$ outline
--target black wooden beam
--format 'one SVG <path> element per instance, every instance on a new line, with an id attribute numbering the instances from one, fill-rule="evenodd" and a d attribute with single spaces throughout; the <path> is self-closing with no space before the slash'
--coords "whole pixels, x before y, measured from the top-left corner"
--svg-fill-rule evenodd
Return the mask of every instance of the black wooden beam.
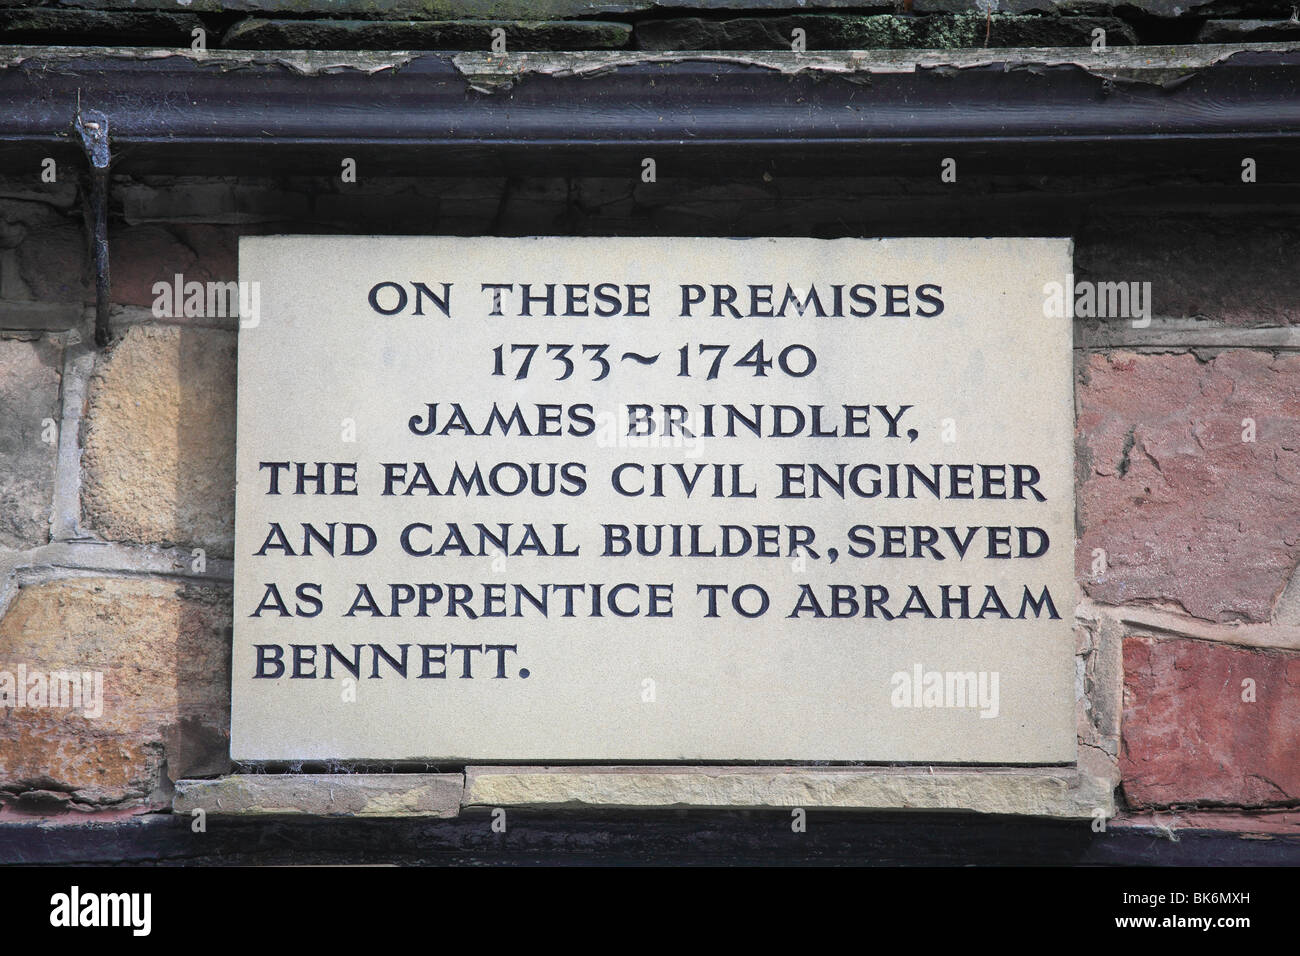
<path id="1" fill-rule="evenodd" d="M 481 54 L 211 54 L 199 58 L 179 51 L 0 48 L 0 171 L 29 167 L 33 156 L 73 149 L 72 122 L 78 102 L 107 116 L 113 136 L 114 172 L 144 173 L 337 175 L 341 156 L 364 160 L 367 174 L 638 174 L 643 158 L 655 158 L 658 177 L 773 169 L 788 174 L 832 172 L 936 177 L 941 158 L 956 157 L 961 171 L 1091 175 L 1124 170 L 1202 175 L 1221 184 L 1240 180 L 1241 158 L 1254 158 L 1275 182 L 1282 173 L 1300 179 L 1300 44 L 1275 44 L 1236 52 L 1216 47 L 1135 48 L 1106 55 L 1067 50 L 851 54 L 524 54 L 504 58 Z"/>
<path id="2" fill-rule="evenodd" d="M 1172 835 L 1147 828 L 1114 827 L 1098 834 L 1088 821 L 1060 821 L 950 813 L 809 811 L 807 831 L 793 832 L 789 811 L 646 810 L 639 811 L 569 812 L 509 810 L 507 832 L 495 832 L 488 811 L 466 813 L 453 820 L 303 820 L 299 818 L 208 818 L 204 831 L 196 833 L 188 816 L 156 815 L 112 824 L 0 824 L 0 862 L 14 864 L 164 863 L 268 865 L 316 863 L 496 864 L 517 865 L 591 864 L 964 866 L 968 865 L 1219 866 L 1300 865 L 1300 836 L 1245 837 L 1233 832 L 1183 829 Z"/>

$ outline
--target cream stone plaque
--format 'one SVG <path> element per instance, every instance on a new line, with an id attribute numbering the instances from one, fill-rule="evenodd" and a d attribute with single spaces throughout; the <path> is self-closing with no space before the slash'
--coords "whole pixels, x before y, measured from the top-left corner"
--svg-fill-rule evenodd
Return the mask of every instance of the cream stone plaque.
<path id="1" fill-rule="evenodd" d="M 1075 759 L 1073 405 L 1070 321 L 1049 303 L 1073 269 L 1068 239 L 861 239 L 256 237 L 240 241 L 240 280 L 247 290 L 239 340 L 232 754 L 237 760 L 1070 762 Z"/>

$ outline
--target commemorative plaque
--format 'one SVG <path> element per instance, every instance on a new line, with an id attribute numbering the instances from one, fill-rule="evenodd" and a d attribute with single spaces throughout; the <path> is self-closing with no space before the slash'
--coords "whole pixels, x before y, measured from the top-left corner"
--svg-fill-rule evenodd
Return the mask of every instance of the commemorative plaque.
<path id="1" fill-rule="evenodd" d="M 246 237 L 240 244 L 240 281 L 257 290 L 258 313 L 242 317 L 239 341 L 232 755 L 239 760 L 679 761 L 1064 763 L 1075 759 L 1073 671 L 1073 402 L 1070 321 L 1043 307 L 1050 288 L 1072 272 L 1068 239 L 396 238 L 392 237 Z"/>

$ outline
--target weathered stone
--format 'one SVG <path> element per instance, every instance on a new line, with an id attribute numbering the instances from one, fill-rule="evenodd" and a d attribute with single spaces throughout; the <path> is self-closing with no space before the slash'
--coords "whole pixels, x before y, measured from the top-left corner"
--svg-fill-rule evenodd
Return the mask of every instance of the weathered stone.
<path id="1" fill-rule="evenodd" d="M 237 279 L 236 248 L 238 235 L 232 230 L 211 225 L 179 224 L 167 227 L 144 225 L 115 230 L 110 236 L 110 250 L 112 258 L 112 301 L 117 304 L 152 307 L 157 297 L 154 291 L 155 284 L 161 282 L 171 285 L 179 273 L 185 282 L 228 282 Z"/>
<path id="2" fill-rule="evenodd" d="M 772 10 L 787 8 L 791 0 L 191 0 L 186 9 L 198 13 L 259 13 L 277 15 L 321 15 L 344 18 L 349 14 L 371 19 L 560 19 L 643 12 L 658 9 L 691 8 L 706 10 L 752 9 Z M 169 0 L 63 0 L 66 6 L 105 9 L 175 9 Z M 892 5 L 881 0 L 812 0 L 805 5 L 810 9 L 853 8 L 886 8 Z"/>
<path id="3" fill-rule="evenodd" d="M 1290 610 L 1281 606 L 1285 593 L 1275 608 L 1275 620 L 1269 624 L 1232 623 L 1228 624 L 1210 623 L 1171 610 L 1145 605 L 1127 605 L 1105 609 L 1129 634 L 1161 637 L 1172 634 L 1187 638 L 1211 641 L 1245 647 L 1300 651 L 1300 626 L 1284 619 Z M 1294 575 L 1286 593 L 1296 588 L 1296 579 Z"/>
<path id="4" fill-rule="evenodd" d="M 1086 357 L 1077 387 L 1078 404 L 1076 464 L 1080 479 L 1077 496 L 1080 531 L 1076 575 L 1089 596 L 1109 604 L 1136 602 L 1176 604 L 1195 617 L 1213 621 L 1267 621 L 1300 556 L 1300 510 L 1296 506 L 1296 488 L 1300 481 L 1300 357 L 1231 349 L 1203 362 L 1191 354 L 1142 355 L 1119 351 Z"/>
<path id="5" fill-rule="evenodd" d="M 73 328 L 82 320 L 84 309 L 80 303 L 71 303 L 0 300 L 0 330 L 8 331 L 17 330 L 64 331 Z"/>
<path id="6" fill-rule="evenodd" d="M 1092 351 L 1111 349 L 1156 349 L 1179 352 L 1241 348 L 1295 351 L 1300 350 L 1300 324 L 1256 327 L 1230 326 L 1216 321 L 1198 318 L 1165 318 L 1153 316 L 1149 324 L 1103 318 L 1082 318 L 1075 321 L 1075 344 L 1077 348 Z"/>
<path id="7" fill-rule="evenodd" d="M 1293 647 L 1300 650 L 1300 568 L 1297 568 L 1275 603 L 1273 610 L 1274 623 L 1281 626 L 1277 630 L 1289 631 Z"/>
<path id="8" fill-rule="evenodd" d="M 1124 795 L 1131 807 L 1215 805 L 1242 807 L 1296 804 L 1300 791 L 1300 653 L 1250 650 L 1181 639 L 1127 638 L 1124 643 L 1125 697 L 1121 762 Z"/>
<path id="9" fill-rule="evenodd" d="M 1300 261 L 1300 232 L 1289 222 L 1261 220 L 1245 224 L 1238 218 L 1230 221 L 1198 216 L 1195 220 L 1169 219 L 1162 222 L 1117 220 L 1083 231 L 1076 239 L 1076 275 L 1081 281 L 1150 281 L 1153 314 L 1170 317 L 1204 316 L 1230 325 L 1259 326 L 1300 323 L 1300 272 L 1278 268 L 1279 263 Z"/>
<path id="10" fill-rule="evenodd" d="M 0 10 L 0 33 L 6 44 L 64 44 L 90 41 L 103 43 L 107 37 L 112 37 L 112 45 L 131 43 L 189 47 L 192 40 L 192 30 L 201 26 L 201 21 L 191 14 L 148 11 L 126 12 L 29 8 L 21 10 Z"/>
<path id="11" fill-rule="evenodd" d="M 1193 810 L 1173 812 L 1166 809 L 1119 815 L 1108 824 L 1109 829 L 1131 828 L 1149 830 L 1153 836 L 1168 839 L 1183 830 L 1230 832 L 1238 833 L 1245 837 L 1276 836 L 1300 837 L 1300 813 L 1286 810 L 1251 810 L 1243 811 L 1221 810 Z"/>
<path id="12" fill-rule="evenodd" d="M 133 326 L 103 357 L 92 378 L 84 438 L 84 513 L 86 525 L 108 540 L 200 546 L 221 557 L 233 554 L 235 335 L 224 331 L 157 326 Z"/>
<path id="13" fill-rule="evenodd" d="M 430 223 L 449 209 L 459 214 L 462 209 L 492 213 L 497 209 L 504 180 L 491 178 L 427 177 L 408 179 L 371 176 L 364 162 L 357 169 L 363 185 L 341 183 L 338 176 L 290 177 L 274 181 L 221 179 L 168 182 L 131 181 L 115 185 L 114 196 L 122 205 L 124 219 L 131 224 L 168 224 L 170 233 L 200 254 L 203 264 L 219 276 L 234 278 L 234 252 L 239 235 L 258 231 L 253 224 L 274 223 L 274 231 L 283 231 L 285 223 L 307 220 L 324 227 L 357 228 L 359 222 L 381 231 L 403 221 Z M 327 157 L 320 167 L 338 169 L 338 161 Z M 230 224 L 241 228 L 208 229 L 206 224 Z M 212 266 L 211 256 L 220 255 L 220 268 Z"/>
<path id="14" fill-rule="evenodd" d="M 18 260 L 21 277 L 30 296 L 37 301 L 80 302 L 94 302 L 93 285 L 87 267 L 85 232 L 73 225 L 66 224 L 29 230 L 18 247 Z"/>
<path id="15" fill-rule="evenodd" d="M 52 497 L 57 456 L 57 424 L 60 420 L 59 403 L 62 349 L 48 341 L 0 339 L 0 463 L 0 548 L 29 548 L 45 543 L 49 538 Z"/>
<path id="16" fill-rule="evenodd" d="M 571 18 L 690 9 L 725 12 L 742 11 L 781 11 L 796 7 L 809 10 L 909 8 L 914 13 L 948 12 L 953 13 L 996 11 L 1007 13 L 1071 14 L 1105 12 L 1122 7 L 1157 17 L 1232 16 L 1288 16 L 1289 8 L 1275 0 L 1127 0 L 1123 4 L 1112 0 L 912 0 L 912 4 L 880 0 L 631 0 L 341 0 L 192 0 L 185 9 L 198 13 L 244 12 L 277 15 L 323 15 L 337 17 L 355 16 L 376 19 L 398 19 Z M 176 10 L 174 5 L 163 0 L 65 0 L 64 6 L 99 9 Z M 15 5 L 18 0 L 8 0 L 0 6 Z"/>
<path id="17" fill-rule="evenodd" d="M 167 223 L 218 223 L 239 224 L 271 221 L 282 223 L 313 218 L 313 199 L 338 183 L 336 177 L 330 182 L 299 183 L 244 181 L 233 179 L 202 179 L 152 183 L 133 181 L 115 185 L 114 196 L 122 205 L 123 217 L 128 224 Z M 237 236 L 232 231 L 228 238 L 231 249 L 235 248 Z"/>
<path id="18" fill-rule="evenodd" d="M 467 767 L 464 806 L 490 807 L 575 808 L 654 807 L 733 808 L 791 807 L 795 808 L 959 810 L 995 814 L 1090 818 L 1098 808 L 1108 816 L 1114 813 L 1112 794 L 1106 785 L 1068 770 L 918 770 L 905 768 L 737 767 Z"/>
<path id="19" fill-rule="evenodd" d="M 56 568 L 99 576 L 116 574 L 127 568 L 134 574 L 180 576 L 208 583 L 226 584 L 232 576 L 233 562 L 229 559 L 208 557 L 205 568 L 197 567 L 190 548 L 164 548 L 105 542 L 91 539 L 72 540 L 60 540 L 23 552 L 9 552 L 0 556 L 0 574 L 17 571 L 25 578 L 41 573 L 37 569 Z"/>
<path id="20" fill-rule="evenodd" d="M 1123 8 L 1149 16 L 1165 18 L 1204 16 L 1211 14 L 1238 16 L 1253 13 L 1265 14 L 1282 12 L 1282 5 L 1275 0 L 1126 0 L 1122 3 L 1115 0 L 913 0 L 912 10 L 916 13 L 948 12 L 952 13 L 977 12 L 982 15 L 990 8 L 998 12 L 1018 14 L 1026 13 L 1055 14 L 1101 13 Z"/>
<path id="21" fill-rule="evenodd" d="M 32 175 L 0 177 L 0 221 L 7 223 L 22 223 L 28 226 L 49 225 L 64 221 L 69 213 L 76 213 L 81 193 L 76 176 L 63 174 L 68 172 L 67 166 L 56 166 L 57 181 L 53 183 L 42 182 Z"/>
<path id="22" fill-rule="evenodd" d="M 1077 612 L 1076 697 L 1077 734 L 1078 738 L 1077 765 L 1080 772 L 1105 783 L 1112 789 L 1119 784 L 1118 756 L 1123 683 L 1122 662 L 1122 627 L 1104 613 L 1090 617 L 1097 608 L 1084 601 Z"/>
<path id="23" fill-rule="evenodd" d="M 1072 15 L 1085 14 L 1102 14 L 1110 12 L 1114 5 L 1107 0 L 911 0 L 910 9 L 913 14 L 976 14 L 983 16 L 990 12 L 1016 15 L 1030 13 L 1055 13 Z"/>
<path id="24" fill-rule="evenodd" d="M 194 776 L 216 776 L 228 771 L 230 764 L 228 728 L 223 725 L 219 726 L 200 717 L 189 714 L 163 728 L 163 745 L 168 758 L 169 774 L 174 775 L 181 773 Z"/>
<path id="25" fill-rule="evenodd" d="M 99 577 L 62 580 L 21 588 L 0 623 L 0 669 L 15 674 L 22 664 L 28 674 L 62 671 L 102 673 L 102 715 L 88 717 L 86 708 L 18 707 L 0 709 L 0 791 L 15 794 L 32 789 L 71 794 L 79 806 L 130 801 L 146 805 L 167 776 L 223 771 L 229 764 L 207 755 L 195 765 L 188 751 L 167 745 L 175 726 L 183 723 L 193 733 L 228 740 L 230 588 L 152 579 Z"/>
<path id="26" fill-rule="evenodd" d="M 1254 14 L 1278 14 L 1286 10 L 1286 5 L 1278 0 L 1129 0 L 1122 4 L 1111 1 L 1113 6 L 1131 6 L 1144 15 L 1169 18 L 1178 17 L 1204 16 L 1214 14 L 1229 16 L 1238 16 Z"/>
<path id="27" fill-rule="evenodd" d="M 209 815 L 295 815 L 381 817 L 425 817 L 448 818 L 457 816 L 460 809 L 464 778 L 457 774 L 279 774 L 233 775 L 217 780 L 182 780 L 177 783 L 173 807 L 174 813 L 188 815 L 199 808 Z"/>
<path id="28" fill-rule="evenodd" d="M 439 222 L 441 200 L 434 196 L 417 195 L 413 192 L 372 194 L 368 191 L 358 191 L 353 193 L 341 192 L 331 192 L 317 196 L 314 204 L 317 216 L 323 221 L 342 224 L 350 221 L 355 223 L 364 217 L 374 217 L 381 221 L 393 222 L 412 221 Z"/>
<path id="29" fill-rule="evenodd" d="M 1068 47 L 1089 46 L 1094 28 L 1105 29 L 1109 46 L 1136 44 L 1133 29 L 1117 18 L 1068 17 L 1060 18 L 1010 16 L 999 13 L 990 17 L 971 15 L 917 17 L 888 15 L 797 14 L 792 16 L 717 20 L 694 18 L 651 20 L 635 25 L 637 47 L 648 50 L 789 49 L 793 30 L 804 29 L 808 50 L 845 49 L 940 49 L 977 46 L 1004 47 Z"/>
<path id="30" fill-rule="evenodd" d="M 1244 19 L 1240 20 L 1209 20 L 1203 24 L 1197 36 L 1197 43 L 1226 43 L 1284 41 L 1300 39 L 1300 21 L 1288 19 L 1271 20 Z"/>
<path id="31" fill-rule="evenodd" d="M 512 50 L 616 49 L 627 46 L 633 29 L 626 24 L 605 21 L 525 20 L 432 21 L 398 20 L 271 20 L 250 18 L 235 25 L 222 36 L 221 46 L 228 49 L 393 50 L 445 50 L 488 49 L 492 42 L 492 31 L 499 28 L 505 30 L 507 47 Z"/>

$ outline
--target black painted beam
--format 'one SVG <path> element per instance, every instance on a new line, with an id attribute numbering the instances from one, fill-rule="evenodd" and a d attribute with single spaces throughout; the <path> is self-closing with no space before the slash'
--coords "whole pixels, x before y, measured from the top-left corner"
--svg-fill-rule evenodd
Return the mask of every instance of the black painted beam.
<path id="1" fill-rule="evenodd" d="M 364 160 L 367 174 L 639 174 L 643 158 L 655 158 L 658 177 L 773 169 L 786 174 L 837 172 L 937 177 L 941 158 L 956 157 L 962 171 L 1090 175 L 1123 170 L 1200 175 L 1219 183 L 1239 182 L 1242 157 L 1300 179 L 1300 44 L 1281 44 L 1235 52 L 1209 47 L 1139 48 L 1102 55 L 1076 51 L 967 51 L 932 55 L 916 68 L 916 53 L 840 54 L 528 54 L 496 59 L 487 54 L 213 54 L 199 58 L 180 52 L 0 48 L 0 171 L 28 168 L 35 155 L 73 155 L 72 122 L 78 103 L 109 118 L 115 173 L 337 175 L 341 156 Z"/>
<path id="2" fill-rule="evenodd" d="M 589 813 L 510 810 L 506 833 L 494 832 L 488 811 L 464 814 L 453 820 L 304 820 L 292 818 L 208 818 L 203 832 L 194 832 L 189 816 L 158 815 L 112 824 L 48 825 L 11 823 L 0 825 L 0 864 L 160 863 L 249 865 L 322 863 L 491 864 L 520 865 L 589 864 L 962 866 L 966 865 L 1215 866 L 1300 865 L 1300 836 L 1246 839 L 1238 833 L 1181 829 L 1176 839 L 1145 828 L 1112 828 L 1097 834 L 1089 821 L 1059 821 L 948 813 L 856 813 L 810 810 L 806 832 L 793 832 L 789 811 L 654 811 Z"/>

